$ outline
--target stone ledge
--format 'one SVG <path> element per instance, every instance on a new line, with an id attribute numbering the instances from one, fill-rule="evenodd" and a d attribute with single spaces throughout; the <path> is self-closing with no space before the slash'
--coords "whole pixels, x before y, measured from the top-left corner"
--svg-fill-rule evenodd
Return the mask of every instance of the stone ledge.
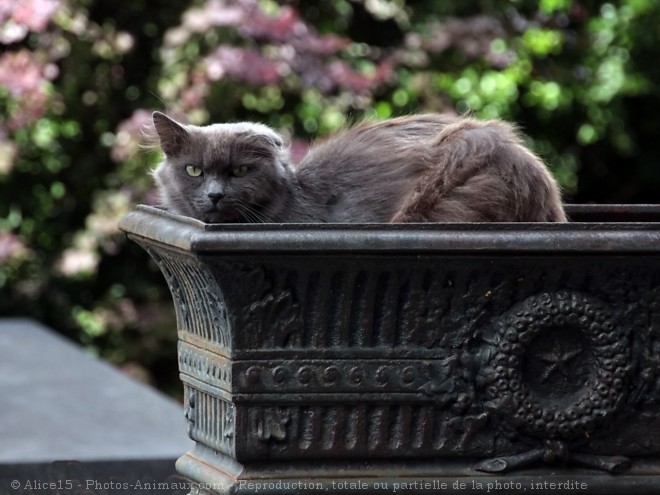
<path id="1" fill-rule="evenodd" d="M 62 480 L 83 480 L 82 489 L 86 489 L 85 480 L 90 479 L 105 483 L 114 480 L 133 484 L 138 480 L 160 481 L 175 475 L 174 461 L 194 445 L 186 436 L 185 422 L 180 405 L 150 387 L 132 380 L 110 365 L 87 354 L 83 350 L 39 324 L 29 319 L 0 319 L 0 396 L 3 402 L 0 426 L 0 493 L 50 493 L 29 485 L 23 492 L 9 489 L 11 481 L 18 480 L 24 489 L 27 481 L 50 483 Z M 88 493 L 107 493 L 93 488 Z M 75 491 L 60 493 L 83 493 Z"/>

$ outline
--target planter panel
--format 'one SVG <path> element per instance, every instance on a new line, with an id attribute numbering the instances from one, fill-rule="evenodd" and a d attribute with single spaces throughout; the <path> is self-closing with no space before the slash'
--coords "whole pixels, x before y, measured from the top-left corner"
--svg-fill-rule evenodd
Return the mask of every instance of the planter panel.
<path id="1" fill-rule="evenodd" d="M 181 458 L 180 471 L 201 483 L 217 476 L 230 489 L 241 493 L 239 480 L 283 478 L 283 464 L 307 479 L 324 480 L 357 465 L 376 473 L 396 464 L 393 480 L 414 476 L 451 480 L 486 479 L 494 473 L 509 481 L 528 480 L 529 469 L 586 476 L 592 488 L 618 472 L 617 484 L 646 493 L 660 492 L 657 464 L 660 448 L 660 224 L 652 222 L 545 224 L 451 224 L 334 226 L 208 225 L 142 206 L 123 220 L 121 227 L 152 256 L 161 269 L 173 294 L 179 332 L 179 366 L 184 387 L 189 434 L 198 444 L 198 450 Z M 305 463 L 321 460 L 326 472 Z M 199 493 L 225 493 L 218 487 Z M 656 210 L 642 209 L 646 219 Z"/>

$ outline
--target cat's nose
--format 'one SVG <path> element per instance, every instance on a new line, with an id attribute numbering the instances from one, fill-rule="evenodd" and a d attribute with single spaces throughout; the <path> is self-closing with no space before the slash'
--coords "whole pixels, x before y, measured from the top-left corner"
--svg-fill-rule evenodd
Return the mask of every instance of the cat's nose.
<path id="1" fill-rule="evenodd" d="M 210 192 L 207 194 L 209 198 L 215 206 L 225 195 L 225 193 L 221 191 L 213 191 L 215 192 Z"/>

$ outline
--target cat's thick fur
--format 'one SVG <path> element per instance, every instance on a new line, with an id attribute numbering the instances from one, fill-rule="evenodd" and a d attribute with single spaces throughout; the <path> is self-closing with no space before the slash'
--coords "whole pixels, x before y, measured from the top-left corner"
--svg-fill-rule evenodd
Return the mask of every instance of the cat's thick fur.
<path id="1" fill-rule="evenodd" d="M 268 127 L 253 123 L 219 124 L 202 127 L 181 124 L 156 111 L 152 117 L 166 158 L 154 172 L 164 208 L 211 223 L 228 222 L 397 222 L 566 221 L 558 187 L 543 163 L 522 144 L 521 137 L 513 127 L 501 121 L 487 121 L 433 114 L 403 117 L 377 122 L 364 122 L 328 138 L 313 146 L 299 165 L 292 164 L 282 138 Z M 194 177 L 185 171 L 191 166 L 201 175 Z"/>

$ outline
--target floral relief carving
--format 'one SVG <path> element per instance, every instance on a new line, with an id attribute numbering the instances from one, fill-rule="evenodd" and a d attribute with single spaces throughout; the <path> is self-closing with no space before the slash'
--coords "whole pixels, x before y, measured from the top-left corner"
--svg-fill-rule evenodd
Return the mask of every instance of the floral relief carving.
<path id="1" fill-rule="evenodd" d="M 256 416 L 254 432 L 255 431 L 257 439 L 262 442 L 267 442 L 271 441 L 282 442 L 286 441 L 288 436 L 287 427 L 291 419 L 289 410 L 282 408 L 262 408 Z"/>
<path id="2" fill-rule="evenodd" d="M 579 464 L 615 471 L 630 465 L 624 459 L 608 460 L 600 458 L 575 457 L 570 451 L 570 446 L 586 442 L 591 435 L 606 427 L 609 421 L 620 409 L 626 398 L 625 384 L 629 381 L 631 353 L 626 328 L 606 304 L 592 297 L 579 293 L 560 291 L 530 297 L 513 308 L 498 321 L 496 335 L 491 343 L 496 349 L 489 367 L 490 383 L 486 390 L 490 401 L 488 405 L 510 436 L 527 436 L 541 440 L 544 446 L 521 456 L 486 461 L 479 466 L 486 471 L 504 471 L 541 460 L 548 462 L 558 459 L 573 460 Z"/>

